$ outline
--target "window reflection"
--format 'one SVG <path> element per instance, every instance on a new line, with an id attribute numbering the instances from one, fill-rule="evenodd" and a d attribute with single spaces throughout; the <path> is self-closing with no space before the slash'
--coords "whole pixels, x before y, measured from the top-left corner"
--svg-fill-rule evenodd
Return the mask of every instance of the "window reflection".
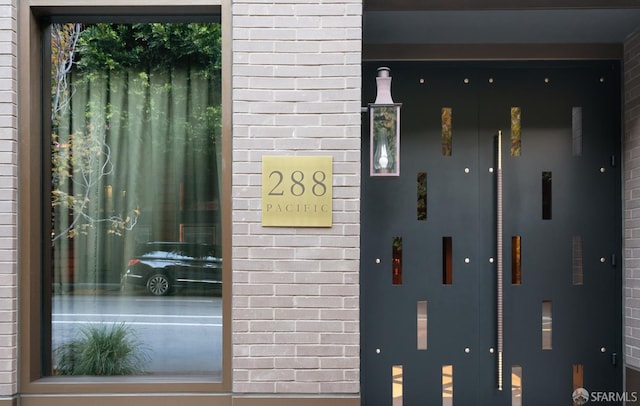
<path id="1" fill-rule="evenodd" d="M 219 207 L 220 185 L 220 24 L 82 24 L 70 23 L 51 26 L 51 160 L 51 291 L 44 294 L 51 311 L 50 337 L 43 338 L 51 351 L 51 364 L 43 367 L 52 374 L 109 375 L 134 374 L 201 374 L 220 375 L 222 352 L 220 217 Z M 121 345 L 124 353 L 135 354 L 141 362 L 134 369 L 122 370 L 102 368 L 108 363 L 104 358 L 95 364 L 96 370 L 77 367 L 88 361 L 76 346 L 99 341 Z M 67 347 L 72 346 L 71 356 L 64 357 Z"/>

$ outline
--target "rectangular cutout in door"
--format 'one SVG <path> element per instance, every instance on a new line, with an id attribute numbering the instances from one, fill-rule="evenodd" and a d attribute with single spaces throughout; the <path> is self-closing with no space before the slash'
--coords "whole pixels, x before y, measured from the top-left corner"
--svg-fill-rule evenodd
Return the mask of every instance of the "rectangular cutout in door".
<path id="1" fill-rule="evenodd" d="M 543 220 L 550 220 L 552 217 L 552 172 L 546 171 L 542 173 L 542 216 Z"/>
<path id="2" fill-rule="evenodd" d="M 417 304 L 417 350 L 427 350 L 427 324 L 428 320 L 427 315 L 427 301 L 418 301 Z"/>
<path id="3" fill-rule="evenodd" d="M 442 370 L 442 406 L 453 406 L 453 365 L 443 365 Z"/>
<path id="4" fill-rule="evenodd" d="M 582 107 L 572 107 L 572 150 L 573 156 L 581 156 L 582 154 L 583 145 L 582 126 L 583 122 L 582 115 Z"/>
<path id="5" fill-rule="evenodd" d="M 425 221 L 427 218 L 427 173 L 423 172 L 417 173 L 417 220 L 421 221 Z"/>
<path id="6" fill-rule="evenodd" d="M 511 406 L 522 406 L 522 367 L 518 365 L 513 365 L 511 375 L 511 398 L 512 396 Z"/>
<path id="7" fill-rule="evenodd" d="M 452 269 L 453 265 L 452 250 L 452 237 L 447 236 L 442 239 L 443 278 L 443 284 L 448 285 L 452 285 Z"/>
<path id="8" fill-rule="evenodd" d="M 401 285 L 402 283 L 402 237 L 394 237 L 392 240 L 392 285 Z"/>
<path id="9" fill-rule="evenodd" d="M 543 301 L 542 304 L 542 350 L 552 350 L 552 301 Z"/>
<path id="10" fill-rule="evenodd" d="M 518 157 L 516 156 L 521 156 L 521 107 L 512 107 L 511 110 L 511 156 Z"/>
<path id="11" fill-rule="evenodd" d="M 573 285 L 582 285 L 584 277 L 583 272 L 583 240 L 581 235 L 574 235 L 572 239 L 572 281 Z"/>
<path id="12" fill-rule="evenodd" d="M 512 285 L 519 285 L 522 283 L 521 266 L 521 236 L 512 236 Z"/>
<path id="13" fill-rule="evenodd" d="M 392 406 L 403 406 L 403 365 L 392 365 Z"/>
<path id="14" fill-rule="evenodd" d="M 447 107 L 443 107 L 441 112 L 442 132 L 441 134 L 442 138 L 442 156 L 452 156 L 452 108 Z"/>
<path id="15" fill-rule="evenodd" d="M 588 396 L 585 394 L 581 394 L 574 392 L 579 389 L 584 388 L 584 368 L 582 364 L 573 364 L 573 385 L 574 395 L 578 396 L 582 395 L 583 397 Z M 585 403 L 580 403 L 574 402 L 573 405 L 578 406 Z M 581 399 L 587 401 L 589 399 Z"/>

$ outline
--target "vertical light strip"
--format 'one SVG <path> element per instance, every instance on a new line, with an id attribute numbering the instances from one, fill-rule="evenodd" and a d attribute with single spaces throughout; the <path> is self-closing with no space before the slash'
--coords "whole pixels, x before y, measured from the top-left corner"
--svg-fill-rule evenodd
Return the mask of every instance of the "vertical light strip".
<path id="1" fill-rule="evenodd" d="M 582 107 L 572 107 L 572 150 L 573 156 L 581 156 L 583 148 L 583 142 L 582 127 L 583 123 L 582 114 Z"/>
<path id="2" fill-rule="evenodd" d="M 442 256 L 443 264 L 443 284 L 448 285 L 452 284 L 453 259 L 452 252 L 452 237 L 447 236 L 442 238 L 443 244 L 443 252 Z"/>
<path id="3" fill-rule="evenodd" d="M 453 406 L 453 365 L 443 365 L 442 370 L 442 406 Z"/>
<path id="4" fill-rule="evenodd" d="M 443 107 L 441 115 L 442 127 L 442 156 L 452 156 L 452 108 L 447 107 Z"/>
<path id="5" fill-rule="evenodd" d="M 572 241 L 572 281 L 573 285 L 582 285 L 584 277 L 583 272 L 583 240 L 581 235 L 574 235 Z"/>
<path id="6" fill-rule="evenodd" d="M 392 240 L 392 285 L 402 285 L 402 237 L 394 237 Z"/>
<path id="7" fill-rule="evenodd" d="M 511 110 L 511 156 L 521 156 L 521 107 L 512 107 Z"/>
<path id="8" fill-rule="evenodd" d="M 497 245 L 497 330 L 497 349 L 498 353 L 497 368 L 497 381 L 498 390 L 503 391 L 503 189 L 502 166 L 502 131 L 499 129 L 497 142 L 498 146 L 497 159 L 498 163 L 497 176 Z"/>
<path id="9" fill-rule="evenodd" d="M 428 317 L 427 314 L 427 301 L 417 301 L 417 350 L 426 350 L 427 348 Z"/>
<path id="10" fill-rule="evenodd" d="M 417 221 L 423 221 L 427 220 L 427 172 L 421 172 L 417 174 Z"/>
<path id="11" fill-rule="evenodd" d="M 584 368 L 582 364 L 574 364 L 573 367 L 573 397 L 574 401 L 573 405 L 576 406 L 583 405 L 589 400 L 588 396 L 588 392 L 584 388 Z"/>
<path id="12" fill-rule="evenodd" d="M 403 406 L 403 365 L 392 365 L 392 406 Z"/>
<path id="13" fill-rule="evenodd" d="M 511 375 L 511 406 L 522 406 L 522 367 L 518 365 L 513 365 Z"/>
<path id="14" fill-rule="evenodd" d="M 521 254 L 521 236 L 512 236 L 512 285 L 519 285 L 522 283 Z"/>
<path id="15" fill-rule="evenodd" d="M 542 216 L 543 220 L 550 220 L 552 217 L 552 172 L 548 171 L 544 171 L 542 174 Z"/>
<path id="16" fill-rule="evenodd" d="M 552 350 L 552 301 L 543 301 L 542 304 L 542 350 Z"/>

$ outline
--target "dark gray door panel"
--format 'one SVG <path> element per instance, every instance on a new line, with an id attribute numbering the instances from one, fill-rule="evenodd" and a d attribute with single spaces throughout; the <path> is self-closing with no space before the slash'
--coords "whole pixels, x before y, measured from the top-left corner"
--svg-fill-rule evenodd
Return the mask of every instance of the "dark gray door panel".
<path id="1" fill-rule="evenodd" d="M 568 63 L 391 63 L 393 99 L 402 105 L 400 177 L 369 178 L 368 116 L 363 115 L 362 247 L 361 254 L 362 375 L 363 405 L 447 404 L 450 377 L 442 376 L 450 364 L 453 370 L 453 405 L 512 405 L 512 366 L 522 368 L 522 404 L 564 404 L 570 402 L 573 385 L 573 365 L 584 367 L 584 387 L 592 391 L 620 391 L 622 387 L 621 348 L 621 230 L 619 74 L 617 63 L 600 62 Z M 503 391 L 497 391 L 496 254 L 496 139 L 498 130 L 502 130 L 504 193 L 504 328 Z M 511 156 L 511 107 L 521 108 L 521 156 Z M 452 109 L 452 156 L 442 156 L 442 108 Z M 427 301 L 427 349 L 417 348 L 417 302 Z M 419 173 L 427 173 L 427 219 L 417 219 L 417 185 Z M 375 100 L 375 71 L 381 64 L 364 64 L 363 101 Z M 512 239 L 516 235 L 521 241 L 521 285 L 512 285 Z M 551 349 L 542 349 L 542 301 L 551 303 Z M 402 284 L 392 284 L 393 243 L 402 240 Z M 452 284 L 443 284 L 443 262 L 450 255 Z M 550 206 L 543 207 L 543 176 L 547 176 Z M 575 138 L 574 129 L 581 112 L 581 137 Z M 582 284 L 575 284 L 575 268 L 582 269 Z M 451 240 L 450 254 L 442 247 L 445 236 Z M 551 218 L 542 218 L 545 209 Z"/>

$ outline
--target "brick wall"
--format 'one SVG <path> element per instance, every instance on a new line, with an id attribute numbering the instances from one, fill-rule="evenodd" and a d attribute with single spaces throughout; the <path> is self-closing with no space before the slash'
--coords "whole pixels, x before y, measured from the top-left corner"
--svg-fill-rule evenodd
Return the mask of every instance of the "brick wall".
<path id="1" fill-rule="evenodd" d="M 0 0 L 0 288 L 0 397 L 11 396 L 17 392 L 17 361 L 16 338 L 17 324 L 16 309 L 17 295 L 16 272 L 17 220 L 17 98 L 17 39 L 16 35 L 17 17 L 16 0 Z"/>
<path id="2" fill-rule="evenodd" d="M 624 216 L 624 252 L 625 260 L 624 264 L 625 274 L 624 284 L 625 322 L 625 353 L 627 365 L 640 369 L 640 34 L 636 34 L 625 43 L 624 68 L 624 147 L 624 202 L 625 207 Z"/>
<path id="3" fill-rule="evenodd" d="M 361 28 L 362 0 L 277 0 L 266 2 L 258 0 L 235 0 L 233 6 L 233 369 L 233 391 L 239 393 L 347 394 L 359 392 L 359 234 L 361 86 Z M 264 154 L 293 155 L 333 155 L 333 228 L 261 228 L 261 159 Z"/>

